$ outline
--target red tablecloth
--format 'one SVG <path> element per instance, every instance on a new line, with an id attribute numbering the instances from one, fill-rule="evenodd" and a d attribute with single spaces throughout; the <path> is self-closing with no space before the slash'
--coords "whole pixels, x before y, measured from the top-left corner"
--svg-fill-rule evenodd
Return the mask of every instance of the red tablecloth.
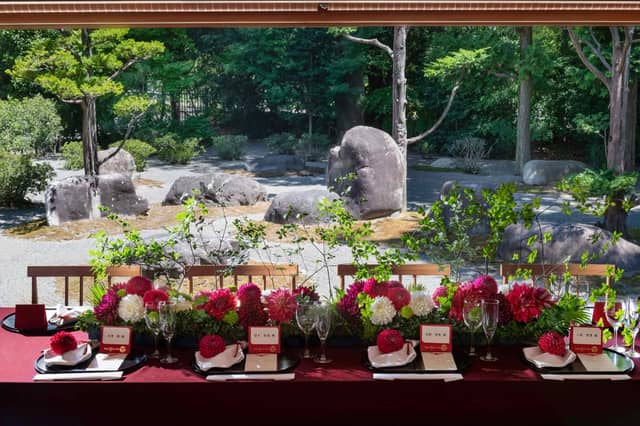
<path id="1" fill-rule="evenodd" d="M 598 424 L 640 420 L 640 373 L 635 369 L 630 382 L 584 381 L 546 382 L 523 363 L 519 356 L 520 348 L 504 347 L 495 351 L 500 360 L 492 364 L 476 360 L 464 374 L 464 381 L 446 383 L 435 381 L 373 381 L 371 373 L 361 365 L 362 353 L 358 348 L 329 348 L 328 353 L 335 363 L 321 366 L 304 359 L 296 370 L 296 380 L 289 382 L 244 382 L 210 383 L 190 370 L 192 351 L 176 350 L 181 362 L 171 369 L 152 362 L 117 382 L 33 382 L 33 365 L 41 350 L 48 346 L 48 336 L 24 336 L 1 329 L 0 336 L 0 425 L 49 424 L 79 425 L 100 424 L 133 424 L 133 420 L 165 424 L 197 419 L 208 419 L 207 424 L 217 425 L 226 420 L 247 424 L 351 424 L 385 424 L 389 425 L 441 423 L 445 425 L 460 424 Z M 0 319 L 12 311 L 0 308 Z"/>

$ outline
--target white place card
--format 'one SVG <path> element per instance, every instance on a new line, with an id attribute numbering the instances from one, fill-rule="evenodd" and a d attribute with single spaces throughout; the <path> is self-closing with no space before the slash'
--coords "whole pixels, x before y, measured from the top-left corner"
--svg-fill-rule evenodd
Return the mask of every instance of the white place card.
<path id="1" fill-rule="evenodd" d="M 602 354 L 602 329 L 598 327 L 584 326 L 573 326 L 570 331 L 570 347 L 573 352 L 577 353 Z"/>
<path id="2" fill-rule="evenodd" d="M 451 352 L 421 352 L 424 369 L 427 371 L 457 371 L 457 366 Z"/>
<path id="3" fill-rule="evenodd" d="M 97 370 L 102 371 L 118 371 L 123 362 L 126 358 L 128 354 L 115 354 L 97 353 L 88 367 L 86 369 L 88 372 Z"/>
<path id="4" fill-rule="evenodd" d="M 276 354 L 247 354 L 245 362 L 245 372 L 272 372 L 277 371 L 278 355 Z"/>
<path id="5" fill-rule="evenodd" d="M 265 326 L 264 327 L 250 326 L 248 331 L 249 337 L 249 353 L 267 353 L 276 354 L 280 352 L 280 327 L 278 326 L 269 327 Z"/>
<path id="6" fill-rule="evenodd" d="M 592 372 L 609 372 L 616 371 L 617 368 L 610 358 L 605 354 L 589 355 L 591 354 L 578 354 L 577 356 L 587 371 Z"/>
<path id="7" fill-rule="evenodd" d="M 420 348 L 421 352 L 451 352 L 452 348 L 452 325 L 430 324 L 420 324 Z"/>
<path id="8" fill-rule="evenodd" d="M 100 345 L 100 352 L 106 353 L 127 354 L 131 351 L 131 347 L 133 332 L 132 326 L 101 326 Z"/>

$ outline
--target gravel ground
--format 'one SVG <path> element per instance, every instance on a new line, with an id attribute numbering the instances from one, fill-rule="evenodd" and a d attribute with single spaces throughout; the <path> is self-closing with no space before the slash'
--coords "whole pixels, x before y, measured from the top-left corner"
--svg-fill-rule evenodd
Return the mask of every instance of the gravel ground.
<path id="1" fill-rule="evenodd" d="M 40 206 L 29 209 L 15 210 L 0 209 L 0 257 L 3 270 L 0 276 L 0 306 L 7 306 L 30 301 L 30 280 L 26 276 L 26 265 L 87 264 L 89 259 L 89 251 L 93 246 L 93 240 L 89 239 L 56 242 L 11 238 L 1 231 L 26 221 L 44 217 L 44 208 Z M 232 169 L 243 165 L 239 162 L 223 162 L 210 152 L 206 152 L 187 166 L 172 166 L 151 160 L 145 172 L 136 174 L 138 178 L 159 182 L 160 186 L 138 186 L 138 193 L 153 203 L 161 202 L 172 182 L 180 176 Z M 458 173 L 422 171 L 409 168 L 408 180 L 409 208 L 413 210 L 420 206 L 428 205 L 437 199 L 442 184 L 448 180 L 500 183 L 520 180 L 516 176 L 505 174 L 490 176 Z M 324 176 L 289 176 L 256 179 L 266 186 L 270 197 L 285 191 L 324 188 Z M 596 218 L 583 215 L 566 216 L 560 212 L 562 197 L 542 194 L 543 212 L 544 221 L 595 223 Z M 293 259 L 307 275 L 312 273 L 320 254 L 308 244 L 304 249 L 302 258 Z M 329 279 L 323 270 L 314 276 L 321 294 L 328 295 L 330 286 L 339 286 L 338 279 L 334 274 Z M 58 300 L 52 280 L 42 280 L 39 289 L 41 299 L 44 303 L 51 304 Z M 61 161 L 49 161 L 56 170 L 56 180 L 83 173 L 79 170 L 71 171 L 63 170 Z M 349 251 L 343 247 L 336 254 L 335 263 L 348 263 L 351 259 Z M 252 145 L 246 160 L 263 155 L 267 152 L 262 146 Z M 630 226 L 640 228 L 640 207 L 630 215 Z M 496 162 L 495 170 L 505 173 L 509 170 L 508 163 Z M 163 230 L 144 231 L 145 236 L 162 237 Z M 517 193 L 518 200 L 529 200 L 536 195 L 525 193 Z M 409 159 L 410 165 L 424 164 L 424 160 L 416 156 Z M 43 201 L 43 194 L 33 194 L 32 199 L 35 203 Z M 433 289 L 438 282 L 432 280 L 421 282 Z M 470 277 L 477 271 L 465 269 L 462 277 Z M 253 219 L 260 219 L 262 215 L 254 215 Z M 254 253 L 253 258 L 257 260 L 258 255 Z M 484 170 L 491 169 L 490 164 Z"/>

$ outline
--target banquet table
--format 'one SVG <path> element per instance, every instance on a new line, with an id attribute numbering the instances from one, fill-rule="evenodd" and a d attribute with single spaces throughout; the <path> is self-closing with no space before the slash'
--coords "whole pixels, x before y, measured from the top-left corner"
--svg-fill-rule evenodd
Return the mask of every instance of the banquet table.
<path id="1" fill-rule="evenodd" d="M 500 360 L 494 364 L 477 360 L 463 373 L 464 381 L 447 382 L 426 380 L 377 381 L 363 365 L 363 349 L 358 347 L 328 347 L 328 355 L 335 361 L 327 365 L 316 364 L 311 360 L 302 360 L 296 369 L 294 381 L 255 381 L 209 382 L 191 370 L 193 350 L 175 349 L 181 361 L 170 368 L 153 360 L 119 381 L 99 382 L 34 382 L 34 361 L 48 344 L 49 336 L 28 336 L 0 329 L 0 426 L 36 424 L 44 425 L 143 424 L 173 424 L 196 420 L 212 424 L 290 424 L 294 425 L 371 424 L 399 425 L 404 424 L 511 424 L 515 425 L 544 424 L 621 424 L 640 419 L 640 375 L 637 362 L 631 380 L 614 382 L 609 380 L 552 382 L 544 380 L 522 361 L 520 347 L 498 347 L 495 351 Z M 12 309 L 0 308 L 0 318 L 4 318 Z M 83 332 L 75 332 L 81 338 L 87 338 Z"/>

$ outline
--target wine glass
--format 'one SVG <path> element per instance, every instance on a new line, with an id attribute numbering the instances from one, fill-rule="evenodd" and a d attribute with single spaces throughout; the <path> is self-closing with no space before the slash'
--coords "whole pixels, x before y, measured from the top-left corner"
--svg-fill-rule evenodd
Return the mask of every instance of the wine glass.
<path id="1" fill-rule="evenodd" d="M 176 322 L 176 313 L 175 304 L 164 302 L 160 302 L 158 305 L 159 314 L 161 330 L 163 335 L 167 341 L 167 352 L 166 356 L 160 359 L 160 362 L 164 364 L 172 364 L 178 362 L 178 358 L 171 355 L 171 341 L 175 334 Z"/>
<path id="2" fill-rule="evenodd" d="M 638 300 L 638 294 L 633 296 L 629 296 L 627 300 L 627 310 L 626 314 L 625 327 L 631 330 L 632 334 L 632 340 L 631 347 L 627 353 L 630 357 L 635 358 L 640 358 L 640 352 L 635 350 L 635 343 L 637 335 L 640 329 L 640 313 L 638 310 L 640 307 Z"/>
<path id="3" fill-rule="evenodd" d="M 465 299 L 463 307 L 463 319 L 465 324 L 470 330 L 470 343 L 469 356 L 475 356 L 477 355 L 473 340 L 474 342 L 474 334 L 482 324 L 482 315 L 481 300 L 475 299 Z"/>
<path id="4" fill-rule="evenodd" d="M 499 301 L 491 299 L 489 300 L 482 300 L 481 304 L 482 320 L 482 327 L 487 340 L 487 351 L 486 355 L 480 357 L 481 360 L 491 362 L 497 361 L 496 357 L 491 354 L 491 343 L 496 331 L 499 319 Z"/>
<path id="5" fill-rule="evenodd" d="M 624 346 L 620 346 L 618 343 L 618 330 L 623 325 L 625 318 L 625 310 L 626 302 L 621 298 L 617 298 L 607 297 L 606 299 L 604 311 L 607 320 L 614 330 L 613 345 L 608 348 L 622 354 L 625 350 Z"/>
<path id="6" fill-rule="evenodd" d="M 158 345 L 159 335 L 161 331 L 160 320 L 159 316 L 158 307 L 156 303 L 145 303 L 144 319 L 147 327 L 152 333 L 154 337 L 154 352 L 148 355 L 151 358 L 160 358 L 160 352 L 158 349 Z"/>
<path id="7" fill-rule="evenodd" d="M 321 352 L 319 356 L 313 359 L 316 363 L 325 364 L 332 362 L 332 360 L 326 357 L 326 341 L 330 332 L 332 323 L 332 305 L 324 304 L 316 307 L 316 331 L 321 343 Z"/>
<path id="8" fill-rule="evenodd" d="M 303 355 L 304 359 L 313 358 L 313 356 L 309 348 L 309 336 L 311 332 L 316 326 L 316 305 L 311 302 L 307 303 L 298 303 L 296 310 L 296 321 L 298 326 L 304 334 L 305 338 L 305 343 Z"/>

